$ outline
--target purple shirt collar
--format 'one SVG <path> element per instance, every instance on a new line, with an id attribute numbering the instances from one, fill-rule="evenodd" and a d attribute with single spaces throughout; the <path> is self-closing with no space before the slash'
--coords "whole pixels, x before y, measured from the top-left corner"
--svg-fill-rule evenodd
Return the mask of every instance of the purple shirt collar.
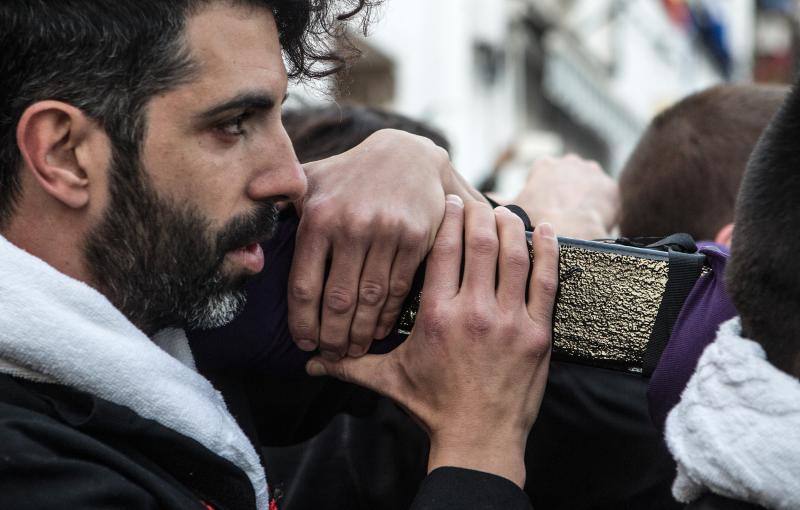
<path id="1" fill-rule="evenodd" d="M 651 418 L 656 427 L 663 432 L 666 417 L 669 412 L 679 401 L 682 393 L 695 369 L 700 356 L 707 345 L 714 340 L 719 325 L 738 314 L 724 286 L 724 272 L 730 250 L 725 246 L 710 242 L 698 242 L 698 247 L 700 252 L 706 255 L 711 272 L 699 279 L 688 296 L 675 323 L 669 341 L 651 378 L 647 393 Z"/>

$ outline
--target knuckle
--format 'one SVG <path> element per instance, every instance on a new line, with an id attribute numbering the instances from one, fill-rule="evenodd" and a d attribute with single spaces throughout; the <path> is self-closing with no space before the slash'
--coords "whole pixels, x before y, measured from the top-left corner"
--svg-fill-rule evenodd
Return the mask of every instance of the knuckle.
<path id="1" fill-rule="evenodd" d="M 298 228 L 298 232 L 310 237 L 327 237 L 330 230 L 334 227 L 326 216 L 325 214 L 315 214 L 306 210 L 301 224 Z"/>
<path id="2" fill-rule="evenodd" d="M 535 287 L 547 295 L 553 295 L 557 292 L 558 286 L 558 281 L 556 273 L 548 270 L 539 274 L 535 279 Z"/>
<path id="3" fill-rule="evenodd" d="M 319 216 L 321 208 L 320 201 L 316 199 L 309 199 L 304 203 L 303 208 L 303 219 L 305 223 L 306 223 Z"/>
<path id="4" fill-rule="evenodd" d="M 300 280 L 292 283 L 290 289 L 291 297 L 297 302 L 301 304 L 308 304 L 312 303 L 316 297 L 315 287 L 308 282 Z"/>
<path id="5" fill-rule="evenodd" d="M 328 200 L 325 195 L 318 194 L 304 203 L 304 212 L 309 213 L 315 216 L 325 212 L 328 209 L 329 199 Z"/>
<path id="6" fill-rule="evenodd" d="M 403 277 L 399 277 L 394 279 L 390 284 L 389 291 L 389 295 L 393 298 L 397 298 L 401 299 L 405 297 L 409 292 L 411 288 L 411 281 L 407 278 Z"/>
<path id="7" fill-rule="evenodd" d="M 480 255 L 491 255 L 497 252 L 498 244 L 498 238 L 487 231 L 479 231 L 473 233 L 468 241 L 468 247 L 470 251 Z"/>
<path id="8" fill-rule="evenodd" d="M 530 260 L 527 252 L 521 249 L 513 249 L 508 252 L 504 258 L 505 259 L 505 263 L 511 270 L 527 272 L 530 266 Z"/>
<path id="9" fill-rule="evenodd" d="M 507 339 L 519 338 L 521 335 L 521 329 L 518 324 L 518 321 L 503 321 L 499 329 L 499 333 L 503 336 L 501 337 Z"/>
<path id="10" fill-rule="evenodd" d="M 550 325 L 547 325 L 535 328 L 534 332 L 531 336 L 531 342 L 534 346 L 538 346 L 539 348 L 544 349 L 549 348 L 551 341 L 551 337 L 552 337 Z"/>
<path id="11" fill-rule="evenodd" d="M 364 214 L 357 212 L 352 212 L 344 215 L 344 226 L 345 224 L 344 233 L 345 237 L 353 241 L 357 241 L 365 239 L 371 231 L 371 222 Z"/>
<path id="12" fill-rule="evenodd" d="M 534 333 L 530 335 L 527 345 L 528 353 L 535 357 L 540 358 L 547 354 L 551 347 L 551 335 L 549 326 L 545 327 L 537 327 Z"/>
<path id="13" fill-rule="evenodd" d="M 331 216 L 329 204 L 329 200 L 319 199 L 308 203 L 304 207 L 304 219 L 309 228 L 313 228 L 326 225 Z"/>
<path id="14" fill-rule="evenodd" d="M 380 211 L 375 214 L 371 223 L 370 228 L 374 233 L 374 237 L 383 242 L 389 242 L 397 237 L 397 233 L 402 230 L 403 222 L 403 218 L 395 212 Z"/>
<path id="15" fill-rule="evenodd" d="M 475 337 L 485 337 L 493 328 L 493 320 L 491 316 L 483 310 L 475 310 L 467 315 L 464 325 L 465 328 L 468 333 Z"/>
<path id="16" fill-rule="evenodd" d="M 352 294 L 349 290 L 339 287 L 334 287 L 327 290 L 325 294 L 325 307 L 335 314 L 344 314 L 350 311 L 354 305 L 354 298 Z"/>
<path id="17" fill-rule="evenodd" d="M 406 229 L 403 236 L 404 240 L 404 244 L 411 249 L 417 249 L 424 243 L 428 236 L 428 233 L 424 229 L 417 227 L 411 227 Z"/>
<path id="18" fill-rule="evenodd" d="M 450 322 L 447 316 L 448 315 L 438 308 L 430 308 L 421 320 L 421 325 L 424 333 L 427 338 L 439 338 L 444 336 L 450 328 Z"/>
<path id="19" fill-rule="evenodd" d="M 375 282 L 366 281 L 361 284 L 359 292 L 359 302 L 371 306 L 376 306 L 381 304 L 384 300 L 386 298 L 387 292 L 384 286 Z"/>
<path id="20" fill-rule="evenodd" d="M 439 255 L 446 258 L 454 258 L 459 255 L 459 246 L 455 239 L 449 238 L 441 236 L 437 241 L 435 248 Z"/>

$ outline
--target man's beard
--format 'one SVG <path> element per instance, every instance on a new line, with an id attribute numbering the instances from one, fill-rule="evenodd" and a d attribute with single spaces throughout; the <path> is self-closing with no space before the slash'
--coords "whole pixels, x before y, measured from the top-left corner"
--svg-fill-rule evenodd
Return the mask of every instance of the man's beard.
<path id="1" fill-rule="evenodd" d="M 166 327 L 183 327 L 193 329 L 207 329 L 223 325 L 230 321 L 243 309 L 246 299 L 243 288 L 245 276 L 231 277 L 222 273 L 222 266 L 226 252 L 269 238 L 274 231 L 277 215 L 274 204 L 267 202 L 261 204 L 251 213 L 233 219 L 223 228 L 215 233 L 210 223 L 196 207 L 161 197 L 152 187 L 137 157 L 116 154 L 110 170 L 110 200 L 104 218 L 88 235 L 84 247 L 85 258 L 94 284 L 127 318 L 146 333 L 151 334 Z"/>

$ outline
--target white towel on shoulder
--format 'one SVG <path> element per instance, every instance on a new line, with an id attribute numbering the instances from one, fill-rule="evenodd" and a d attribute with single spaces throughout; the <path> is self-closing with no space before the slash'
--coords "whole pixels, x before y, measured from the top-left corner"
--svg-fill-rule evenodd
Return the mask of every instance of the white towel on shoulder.
<path id="1" fill-rule="evenodd" d="M 678 405 L 670 412 L 666 424 L 666 438 L 668 446 L 678 465 L 678 474 L 673 486 L 673 494 L 678 501 L 689 503 L 707 491 L 773 509 L 800 509 L 800 381 L 770 364 L 758 343 L 741 337 L 740 320 L 736 317 L 722 325 L 714 342 L 705 349 Z"/>
<path id="2" fill-rule="evenodd" d="M 247 474 L 255 490 L 257 509 L 267 509 L 269 502 L 265 473 L 254 448 L 228 411 L 222 397 L 207 380 L 194 370 L 194 362 L 184 332 L 180 330 L 167 330 L 150 339 L 130 322 L 102 295 L 92 288 L 59 272 L 41 260 L 18 248 L 0 236 L 0 372 L 35 380 L 63 384 L 129 408 L 138 414 L 195 440 L 213 452 L 237 466 Z"/>

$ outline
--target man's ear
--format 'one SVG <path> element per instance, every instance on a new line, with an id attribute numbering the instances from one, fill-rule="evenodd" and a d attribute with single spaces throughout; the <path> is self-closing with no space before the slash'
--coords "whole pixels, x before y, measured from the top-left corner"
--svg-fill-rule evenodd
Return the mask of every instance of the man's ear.
<path id="1" fill-rule="evenodd" d="M 734 229 L 734 223 L 728 223 L 719 230 L 715 237 L 714 242 L 725 246 L 730 248 Z"/>
<path id="2" fill-rule="evenodd" d="M 77 209 L 85 207 L 89 201 L 89 187 L 92 170 L 99 164 L 96 155 L 101 153 L 100 148 L 90 146 L 98 143 L 97 131 L 102 129 L 79 109 L 63 102 L 48 100 L 35 103 L 27 108 L 21 117 L 17 127 L 17 143 L 26 167 L 45 192 L 68 207 Z"/>

